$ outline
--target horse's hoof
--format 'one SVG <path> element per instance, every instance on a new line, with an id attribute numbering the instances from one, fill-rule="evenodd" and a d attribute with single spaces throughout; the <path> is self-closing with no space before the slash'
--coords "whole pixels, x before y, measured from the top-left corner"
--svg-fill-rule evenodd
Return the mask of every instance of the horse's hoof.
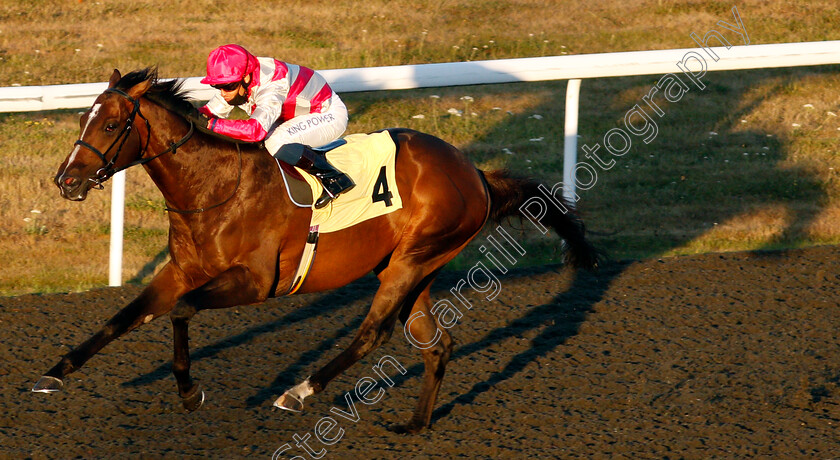
<path id="1" fill-rule="evenodd" d="M 203 404 L 205 400 L 205 393 L 199 387 L 199 385 L 196 385 L 191 393 L 186 396 L 182 398 L 182 402 L 185 409 L 188 413 L 196 410 L 200 408 Z"/>
<path id="2" fill-rule="evenodd" d="M 63 381 L 57 378 L 49 376 L 42 376 L 34 386 L 31 391 L 33 392 L 50 393 L 57 392 L 63 389 Z"/>
<path id="3" fill-rule="evenodd" d="M 399 424 L 388 427 L 388 430 L 397 434 L 415 434 L 421 432 L 424 428 L 424 426 L 410 423 L 405 424 Z"/>
<path id="4" fill-rule="evenodd" d="M 282 409 L 294 412 L 301 412 L 303 409 L 303 401 L 299 398 L 293 394 L 287 391 L 275 401 L 273 405 Z"/>

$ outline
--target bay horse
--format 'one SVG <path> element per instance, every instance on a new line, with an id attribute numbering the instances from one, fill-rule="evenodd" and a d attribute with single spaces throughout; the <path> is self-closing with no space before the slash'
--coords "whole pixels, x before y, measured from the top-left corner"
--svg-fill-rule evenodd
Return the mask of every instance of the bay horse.
<path id="1" fill-rule="evenodd" d="M 50 392 L 62 390 L 64 377 L 80 368 L 107 344 L 137 327 L 169 313 L 174 335 L 173 373 L 186 411 L 198 410 L 204 400 L 204 393 L 190 375 L 188 324 L 198 311 L 259 303 L 287 292 L 304 249 L 312 210 L 292 204 L 274 158 L 257 144 L 240 145 L 222 140 L 206 131 L 180 80 L 157 80 L 157 69 L 147 68 L 124 75 L 115 69 L 106 89 L 80 118 L 80 137 L 54 177 L 62 197 L 79 202 L 117 171 L 141 163 L 163 195 L 169 212 L 169 260 L 136 298 L 113 316 L 99 331 L 67 354 L 37 382 L 31 391 Z M 391 428 L 398 432 L 419 432 L 428 425 L 453 343 L 445 328 L 439 329 L 430 313 L 430 288 L 439 271 L 476 236 L 488 220 L 497 221 L 516 214 L 528 197 L 538 195 L 538 182 L 499 170 L 484 173 L 476 168 L 461 151 L 434 136 L 407 129 L 387 129 L 397 147 L 396 177 L 404 208 L 342 230 L 321 235 L 316 259 L 298 294 L 339 288 L 373 271 L 381 282 L 366 316 L 349 346 L 322 368 L 278 398 L 274 405 L 291 410 L 302 410 L 304 397 L 323 391 L 329 382 L 390 338 L 397 319 L 404 321 L 418 311 L 424 315 L 410 322 L 410 335 L 424 344 L 442 332 L 436 344 L 421 351 L 425 369 L 418 405 L 408 423 Z M 566 258 L 574 267 L 593 268 L 598 262 L 597 253 L 585 238 L 583 224 L 576 215 L 551 209 L 542 219 L 567 242 Z"/>

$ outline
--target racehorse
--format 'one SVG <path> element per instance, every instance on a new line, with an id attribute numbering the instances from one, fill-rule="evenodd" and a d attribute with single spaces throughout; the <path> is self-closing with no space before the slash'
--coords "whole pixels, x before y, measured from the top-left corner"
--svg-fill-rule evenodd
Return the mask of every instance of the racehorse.
<path id="1" fill-rule="evenodd" d="M 205 394 L 190 377 L 188 323 L 198 311 L 258 303 L 287 293 L 305 245 L 312 209 L 292 204 L 274 158 L 258 145 L 227 142 L 206 131 L 180 80 L 157 80 L 157 70 L 148 68 L 123 75 L 115 69 L 107 88 L 80 118 L 80 136 L 54 178 L 63 198 L 82 202 L 91 188 L 99 186 L 118 171 L 141 163 L 163 195 L 169 212 L 169 260 L 140 295 L 116 314 L 99 331 L 60 359 L 31 389 L 38 392 L 60 391 L 65 377 L 76 371 L 112 340 L 169 312 L 174 334 L 173 373 L 186 411 L 199 409 Z M 416 409 L 408 423 L 392 428 L 398 432 L 419 432 L 428 425 L 453 343 L 445 329 L 439 328 L 430 312 L 430 288 L 439 271 L 476 236 L 488 220 L 497 221 L 517 214 L 521 205 L 540 192 L 538 181 L 515 177 L 504 170 L 481 172 L 458 149 L 434 136 L 407 129 L 387 129 L 397 148 L 395 175 L 404 208 L 342 230 L 321 235 L 315 261 L 298 294 L 339 288 L 373 271 L 381 282 L 368 312 L 351 344 L 328 364 L 278 398 L 274 405 L 291 410 L 302 410 L 304 397 L 323 391 L 330 381 L 389 339 L 396 323 L 422 311 L 408 326 L 410 335 L 423 344 L 442 333 L 436 344 L 421 351 L 425 366 L 422 389 Z M 566 258 L 574 267 L 593 268 L 599 263 L 597 253 L 585 238 L 583 224 L 566 203 L 569 213 L 550 208 L 541 221 L 554 229 L 566 242 Z"/>

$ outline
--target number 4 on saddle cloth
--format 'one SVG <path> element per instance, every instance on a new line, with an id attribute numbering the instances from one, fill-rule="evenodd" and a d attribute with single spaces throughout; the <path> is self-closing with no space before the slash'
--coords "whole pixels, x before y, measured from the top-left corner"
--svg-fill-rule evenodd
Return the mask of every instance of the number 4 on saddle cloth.
<path id="1" fill-rule="evenodd" d="M 343 138 L 344 143 L 326 152 L 327 160 L 335 167 L 349 176 L 357 184 L 354 188 L 335 199 L 327 206 L 321 209 L 313 209 L 309 237 L 296 275 L 287 295 L 293 294 L 302 285 L 314 257 L 319 233 L 335 232 L 352 226 L 361 222 L 393 212 L 402 208 L 402 202 L 395 178 L 396 147 L 390 134 L 385 131 L 371 134 L 353 134 Z M 324 189 L 317 179 L 299 169 L 278 161 L 291 201 L 300 207 L 311 207 L 315 197 L 319 197 Z"/>
<path id="2" fill-rule="evenodd" d="M 313 209 L 312 226 L 318 225 L 321 233 L 335 232 L 347 228 L 364 221 L 401 209 L 402 204 L 395 179 L 395 163 L 396 147 L 388 131 L 370 134 L 355 134 L 344 137 L 342 144 L 329 150 L 326 155 L 329 162 L 352 179 L 356 185 L 352 190 L 341 195 L 327 206 L 321 209 Z M 314 197 L 319 197 L 324 189 L 317 179 L 298 168 L 294 168 L 278 161 L 285 180 L 287 190 L 294 203 L 300 207 L 311 207 Z"/>

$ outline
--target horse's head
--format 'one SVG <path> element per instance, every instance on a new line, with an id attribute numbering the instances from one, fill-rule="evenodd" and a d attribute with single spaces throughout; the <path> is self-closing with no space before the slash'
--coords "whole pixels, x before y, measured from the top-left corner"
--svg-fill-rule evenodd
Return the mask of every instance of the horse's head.
<path id="1" fill-rule="evenodd" d="M 80 117 L 80 135 L 71 152 L 61 165 L 54 180 L 64 198 L 74 201 L 83 201 L 91 187 L 101 188 L 101 184 L 115 173 L 142 156 L 143 145 L 148 146 L 149 123 L 140 112 L 140 99 L 152 85 L 155 79 L 154 73 L 145 74 L 143 80 L 133 79 L 124 82 L 119 71 L 115 70 L 110 79 L 108 89 L 97 97 L 92 107 Z M 137 117 L 145 121 L 143 140 L 136 127 Z"/>

